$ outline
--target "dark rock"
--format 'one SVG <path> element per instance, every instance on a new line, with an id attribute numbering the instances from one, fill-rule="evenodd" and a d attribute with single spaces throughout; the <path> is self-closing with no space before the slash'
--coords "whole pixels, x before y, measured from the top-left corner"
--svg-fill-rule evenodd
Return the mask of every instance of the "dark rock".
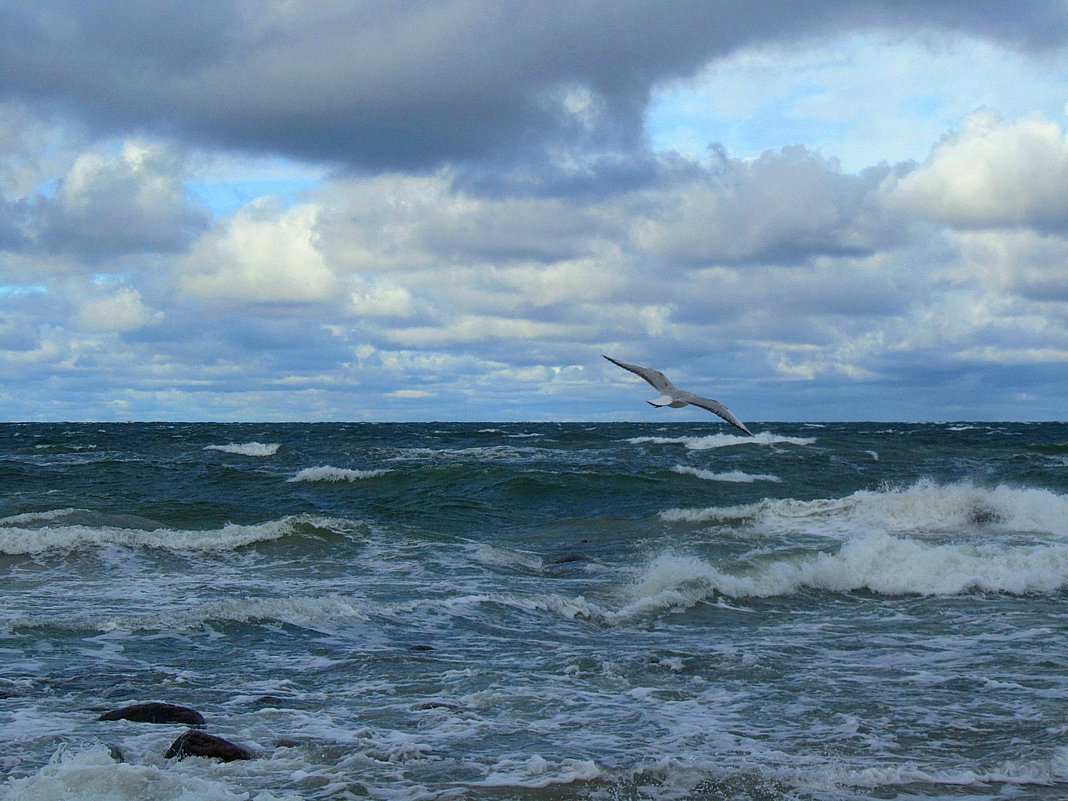
<path id="1" fill-rule="evenodd" d="M 177 756 L 179 760 L 192 756 L 196 756 L 219 759 L 224 762 L 253 759 L 253 754 L 246 749 L 220 737 L 195 730 L 189 730 L 175 740 L 164 756 L 169 759 Z"/>
<path id="2" fill-rule="evenodd" d="M 126 720 L 149 723 L 179 723 L 189 725 L 200 725 L 205 723 L 204 717 L 198 712 L 190 708 L 161 702 L 149 702 L 134 705 L 110 711 L 102 715 L 99 720 L 103 721 Z"/>
<path id="3" fill-rule="evenodd" d="M 409 650 L 413 652 L 427 652 L 435 650 L 433 646 L 421 644 L 410 646 Z"/>
<path id="4" fill-rule="evenodd" d="M 443 709 L 451 711 L 458 711 L 462 708 L 459 705 L 447 702 L 437 701 L 426 701 L 414 705 L 412 709 L 416 711 L 421 711 L 439 709 Z"/>
<path id="5" fill-rule="evenodd" d="M 126 761 L 122 750 L 117 746 L 113 744 L 107 744 L 109 755 L 115 762 L 122 763 Z"/>

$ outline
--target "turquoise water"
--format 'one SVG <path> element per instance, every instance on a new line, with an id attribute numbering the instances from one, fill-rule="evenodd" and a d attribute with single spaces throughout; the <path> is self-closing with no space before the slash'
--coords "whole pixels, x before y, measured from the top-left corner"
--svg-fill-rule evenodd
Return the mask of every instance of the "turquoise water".
<path id="1" fill-rule="evenodd" d="M 1068 424 L 767 424 L 747 439 L 710 424 L 241 424 L 5 424 L 0 433 L 0 799 L 172 799 L 923 799 L 1064 798 L 1068 791 Z M 185 726 L 97 721 L 103 711 L 151 699 L 193 706 L 208 718 L 204 729 L 254 750 L 251 762 L 170 761 L 162 756 Z"/>

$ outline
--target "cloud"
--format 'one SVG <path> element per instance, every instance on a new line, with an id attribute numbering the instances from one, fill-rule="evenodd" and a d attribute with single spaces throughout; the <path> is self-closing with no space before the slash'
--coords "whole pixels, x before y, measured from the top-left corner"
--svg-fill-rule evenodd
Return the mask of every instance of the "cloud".
<path id="1" fill-rule="evenodd" d="M 276 152 L 307 160 L 329 160 L 369 169 L 423 169 L 443 164 L 558 152 L 581 140 L 584 151 L 640 148 L 644 105 L 655 84 L 692 74 L 713 59 L 747 46 L 831 34 L 855 27 L 913 30 L 931 26 L 987 37 L 1021 48 L 1041 50 L 1065 43 L 1068 13 L 1061 3 L 1031 3 L 1026 14 L 992 1 L 950 7 L 926 2 L 757 2 L 695 3 L 679 0 L 656 4 L 591 0 L 564 4 L 457 0 L 428 0 L 383 6 L 344 3 L 216 2 L 208 9 L 173 3 L 146 5 L 135 0 L 97 5 L 43 0 L 32 4 L 7 4 L 0 12 L 0 64 L 4 96 L 64 112 L 105 133 L 134 128 L 181 137 L 202 146 Z"/>
<path id="2" fill-rule="evenodd" d="M 1063 91 L 1063 5 L 1036 3 L 1028 15 L 987 1 L 959 7 L 917 2 L 650 4 L 588 0 L 563 5 L 453 0 L 400 4 L 221 2 L 195 12 L 182 5 L 41 3 L 0 5 L 0 369 L 5 414 L 15 418 L 382 419 L 653 419 L 638 398 L 618 397 L 600 353 L 661 366 L 682 384 L 738 400 L 744 418 L 943 417 L 950 408 L 1011 415 L 1026 394 L 1029 415 L 1061 415 L 1068 370 L 1065 126 L 1013 106 L 1007 116 L 953 114 L 959 129 L 936 142 L 923 163 L 881 160 L 882 136 L 869 136 L 859 168 L 844 169 L 823 139 L 777 122 L 789 116 L 843 126 L 866 114 L 878 115 L 864 131 L 900 131 L 912 118 L 894 122 L 902 103 L 925 109 L 932 96 L 904 90 L 884 109 L 875 95 L 834 117 L 835 106 L 869 90 L 837 47 L 844 37 L 872 44 L 868 70 L 889 42 L 916 37 L 906 55 L 957 71 L 910 67 L 936 95 L 945 76 L 975 69 L 970 97 L 995 109 L 1012 82 L 982 81 L 997 65 L 967 58 L 1016 47 L 1022 58 L 1052 65 L 1041 96 Z M 769 144 L 752 149 L 703 146 L 689 155 L 652 149 L 649 98 L 661 86 L 722 65 L 724 54 L 757 54 L 763 76 L 791 71 L 797 48 L 839 59 L 832 97 L 816 70 L 784 81 L 791 93 L 778 118 L 767 112 L 780 100 L 758 80 L 738 80 L 733 99 L 750 101 Z M 939 48 L 957 34 L 987 37 L 984 48 Z M 723 131 L 701 129 L 710 144 Z"/>
<path id="3" fill-rule="evenodd" d="M 654 215 L 645 215 L 634 225 L 637 245 L 653 256 L 683 263 L 733 263 L 790 261 L 820 254 L 857 255 L 889 247 L 899 238 L 898 226 L 884 209 L 876 192 L 889 169 L 874 169 L 861 176 L 843 175 L 835 165 L 797 146 L 777 152 L 767 152 L 751 162 L 732 160 L 721 150 L 711 168 L 694 180 L 673 187 L 670 196 L 665 193 Z"/>
<path id="4" fill-rule="evenodd" d="M 162 312 L 152 312 L 142 301 L 140 292 L 135 289 L 123 288 L 111 294 L 86 302 L 78 312 L 77 321 L 82 328 L 89 331 L 122 333 L 132 331 L 162 320 L 164 316 Z"/>
<path id="5" fill-rule="evenodd" d="M 186 292 L 204 299 L 226 304 L 235 303 L 298 304 L 326 301 L 335 298 L 339 289 L 336 277 L 318 249 L 316 225 L 320 209 L 308 204 L 284 210 L 277 209 L 268 199 L 246 207 L 199 242 L 184 261 L 179 283 Z"/>
<path id="6" fill-rule="evenodd" d="M 36 234 L 37 246 L 48 251 L 72 253 L 88 260 L 118 254 L 180 251 L 208 226 L 208 218 L 205 212 L 190 205 L 180 173 L 181 162 L 169 149 L 158 144 L 126 141 L 117 155 L 89 152 L 79 157 L 59 183 L 54 194 L 41 202 L 37 211 Z"/>
<path id="7" fill-rule="evenodd" d="M 993 112 L 981 111 L 969 117 L 960 132 L 940 143 L 919 169 L 903 177 L 892 189 L 898 205 L 955 227 L 968 228 L 1023 225 L 1044 229 L 1068 229 L 1068 138 L 1057 123 L 1035 118 L 1012 122 L 999 119 Z"/>

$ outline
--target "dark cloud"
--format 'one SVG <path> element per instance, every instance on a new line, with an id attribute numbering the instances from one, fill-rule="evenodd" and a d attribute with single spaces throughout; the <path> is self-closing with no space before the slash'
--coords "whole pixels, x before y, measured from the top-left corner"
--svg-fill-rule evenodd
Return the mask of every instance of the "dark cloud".
<path id="1" fill-rule="evenodd" d="M 0 5 L 0 94 L 62 112 L 109 132 L 132 128 L 181 137 L 200 146 L 278 152 L 297 158 L 334 161 L 362 169 L 408 169 L 532 153 L 551 160 L 554 147 L 580 142 L 585 151 L 627 151 L 640 145 L 642 114 L 651 87 L 659 81 L 690 74 L 712 59 L 743 46 L 834 32 L 848 26 L 911 28 L 932 24 L 1033 49 L 1062 45 L 1068 35 L 1068 9 L 1061 2 L 843 2 L 725 0 L 516 2 L 493 0 L 413 0 L 401 3 L 345 2 L 288 3 L 233 0 L 206 4 L 137 1 L 76 3 L 42 0 L 33 4 L 13 1 Z"/>

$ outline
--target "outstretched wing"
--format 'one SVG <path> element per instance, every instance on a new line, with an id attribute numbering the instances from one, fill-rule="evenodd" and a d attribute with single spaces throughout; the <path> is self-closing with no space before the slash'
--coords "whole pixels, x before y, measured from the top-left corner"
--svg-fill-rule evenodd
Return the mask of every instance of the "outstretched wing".
<path id="1" fill-rule="evenodd" d="M 604 355 L 606 359 L 614 364 L 639 376 L 659 391 L 663 395 L 675 396 L 680 392 L 660 371 L 653 369 L 623 362 Z"/>
<path id="2" fill-rule="evenodd" d="M 710 411 L 747 434 L 753 436 L 752 432 L 723 404 L 715 400 L 687 393 L 684 393 L 681 399 L 688 403 Z"/>

